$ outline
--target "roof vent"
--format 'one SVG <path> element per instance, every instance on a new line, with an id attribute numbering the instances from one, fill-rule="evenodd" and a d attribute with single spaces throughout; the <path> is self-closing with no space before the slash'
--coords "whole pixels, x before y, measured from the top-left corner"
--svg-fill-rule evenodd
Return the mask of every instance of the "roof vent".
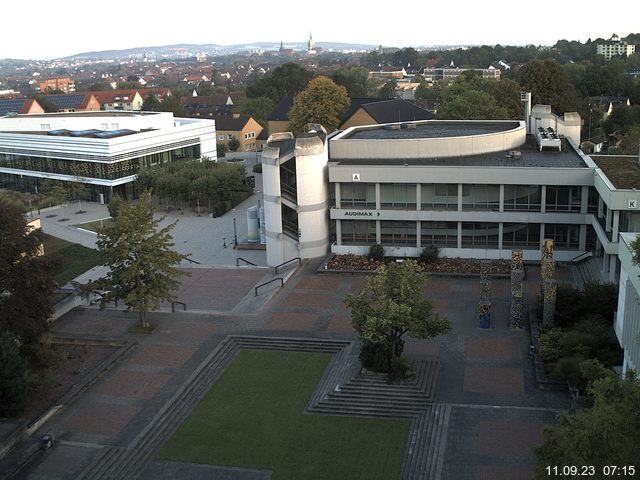
<path id="1" fill-rule="evenodd" d="M 507 158 L 511 158 L 515 160 L 517 160 L 521 158 L 521 151 L 516 150 L 512 150 L 508 152 Z"/>
<path id="2" fill-rule="evenodd" d="M 384 128 L 387 130 L 400 130 L 401 126 L 397 124 L 392 124 L 388 125 L 384 125 L 386 126 Z"/>

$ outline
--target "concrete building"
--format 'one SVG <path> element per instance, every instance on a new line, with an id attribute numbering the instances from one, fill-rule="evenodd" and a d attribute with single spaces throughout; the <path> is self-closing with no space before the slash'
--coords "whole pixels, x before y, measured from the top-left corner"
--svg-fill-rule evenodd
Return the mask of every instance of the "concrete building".
<path id="1" fill-rule="evenodd" d="M 609 40 L 596 44 L 596 54 L 604 56 L 605 60 L 609 60 L 613 57 L 623 55 L 629 56 L 635 53 L 635 45 L 629 44 L 625 41 L 621 41 L 619 36 L 614 33 Z"/>
<path id="2" fill-rule="evenodd" d="M 467 71 L 472 71 L 480 74 L 482 78 L 493 79 L 499 80 L 501 76 L 501 70 L 491 66 L 488 68 L 468 68 L 446 67 L 431 68 L 427 67 L 420 69 L 419 73 L 427 79 L 431 81 L 454 80 Z"/>
<path id="3" fill-rule="evenodd" d="M 45 93 L 49 91 L 56 91 L 58 90 L 64 93 L 70 93 L 75 92 L 75 85 L 74 80 L 68 77 L 62 77 L 58 78 L 54 78 L 42 80 L 39 83 L 39 88 L 40 92 Z"/>
<path id="4" fill-rule="evenodd" d="M 216 142 L 215 121 L 172 117 L 172 113 L 81 112 L 26 115 L 0 118 L 0 186 L 13 189 L 34 191 L 41 179 L 48 179 L 87 183 L 93 200 L 108 201 L 114 193 L 129 198 L 137 195 L 134 184 L 138 170 L 155 165 L 182 160 L 207 158 L 216 161 Z"/>
<path id="5" fill-rule="evenodd" d="M 257 138 L 263 129 L 261 125 L 250 116 L 237 114 L 233 114 L 228 116 L 223 115 L 214 117 L 215 118 L 217 133 L 217 143 L 228 143 L 232 138 L 236 138 L 239 142 L 240 146 L 237 151 L 242 152 L 257 151 Z"/>

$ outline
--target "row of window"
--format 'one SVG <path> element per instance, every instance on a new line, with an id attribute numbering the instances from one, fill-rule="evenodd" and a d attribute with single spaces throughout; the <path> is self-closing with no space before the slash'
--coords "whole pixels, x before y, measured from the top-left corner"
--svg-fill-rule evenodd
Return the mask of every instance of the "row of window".
<path id="1" fill-rule="evenodd" d="M 499 245 L 499 223 L 485 223 L 461 222 L 461 247 L 466 248 L 490 248 L 497 249 Z M 433 244 L 441 248 L 456 248 L 458 244 L 458 222 L 431 222 L 423 221 L 420 225 L 420 240 L 422 246 Z M 540 224 L 503 223 L 502 244 L 503 248 L 531 248 L 536 249 L 540 247 Z M 404 246 L 417 246 L 417 233 L 416 221 L 380 221 L 380 241 L 383 245 Z M 376 242 L 376 221 L 341 220 L 341 239 L 343 245 L 371 245 Z M 579 248 L 579 225 L 554 224 L 545 224 L 544 237 L 553 239 L 555 248 L 575 250 Z M 593 235 L 587 240 L 595 245 L 595 233 L 590 229 Z"/>
<path id="2" fill-rule="evenodd" d="M 458 210 L 459 191 L 458 184 L 420 184 L 421 210 Z M 542 186 L 504 185 L 503 207 L 504 211 L 533 211 L 540 212 L 542 208 Z M 500 210 L 500 185 L 462 184 L 461 195 L 462 210 Z M 380 187 L 380 209 L 416 210 L 417 206 L 417 184 L 388 184 L 382 183 Z M 580 212 L 582 199 L 582 186 L 546 186 L 545 211 Z M 376 185 L 372 183 L 340 183 L 340 208 L 353 208 L 376 209 Z M 588 202 L 588 212 L 597 212 L 598 198 L 596 190 L 590 186 Z"/>

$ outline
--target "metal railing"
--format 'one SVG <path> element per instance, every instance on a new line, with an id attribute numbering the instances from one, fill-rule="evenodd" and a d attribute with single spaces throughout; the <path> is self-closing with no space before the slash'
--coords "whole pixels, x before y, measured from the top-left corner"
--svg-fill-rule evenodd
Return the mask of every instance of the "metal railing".
<path id="1" fill-rule="evenodd" d="M 184 258 L 183 256 L 183 259 L 195 264 L 201 264 L 201 262 L 196 261 L 189 258 L 185 256 Z"/>
<path id="2" fill-rule="evenodd" d="M 587 259 L 593 256 L 593 252 L 589 251 L 585 251 L 569 260 L 569 263 L 575 264 Z"/>
<path id="3" fill-rule="evenodd" d="M 176 313 L 174 312 L 176 311 L 175 306 L 177 304 L 182 305 L 183 309 L 183 311 L 186 311 L 187 309 L 187 304 L 179 301 L 173 301 L 172 303 L 171 301 L 171 306 L 172 312 Z"/>
<path id="4" fill-rule="evenodd" d="M 239 258 L 236 258 L 236 266 L 239 266 L 239 262 L 242 261 L 249 265 L 256 266 L 257 266 L 256 264 L 241 257 L 237 257 Z"/>
<path id="5" fill-rule="evenodd" d="M 299 257 L 295 257 L 278 265 L 275 267 L 274 268 L 274 274 L 278 274 L 278 269 L 294 261 L 298 261 L 300 266 L 301 264 L 301 258 Z"/>
<path id="6" fill-rule="evenodd" d="M 280 287 L 282 288 L 284 285 L 284 279 L 280 277 L 276 278 L 275 278 L 267 282 L 261 284 L 255 287 L 254 292 L 255 290 L 255 296 L 258 296 L 258 289 L 262 287 L 270 284 L 277 281 L 280 281 Z"/>

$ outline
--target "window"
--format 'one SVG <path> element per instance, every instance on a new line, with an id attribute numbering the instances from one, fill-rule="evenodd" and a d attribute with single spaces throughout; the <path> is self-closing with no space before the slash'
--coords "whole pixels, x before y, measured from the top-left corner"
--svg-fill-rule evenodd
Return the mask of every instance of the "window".
<path id="1" fill-rule="evenodd" d="M 223 141 L 224 141 L 224 135 L 218 135 L 218 140 Z"/>
<path id="2" fill-rule="evenodd" d="M 557 224 L 545 224 L 545 238 L 549 238 L 554 240 L 554 248 L 559 249 L 564 249 L 577 250 L 579 246 L 579 225 Z"/>
<path id="3" fill-rule="evenodd" d="M 51 129 L 51 128 L 50 124 L 41 124 L 40 126 L 42 131 L 47 131 Z"/>
<path id="4" fill-rule="evenodd" d="M 462 222 L 462 246 L 472 248 L 498 248 L 498 236 L 499 228 L 497 223 L 474 223 Z"/>
<path id="5" fill-rule="evenodd" d="M 433 222 L 423 221 L 421 224 L 421 244 L 423 247 L 429 245 L 434 245 L 441 248 L 448 247 L 457 247 L 457 234 L 458 230 L 457 226 L 457 222 Z"/>
<path id="6" fill-rule="evenodd" d="M 547 186 L 546 193 L 546 211 L 550 212 L 555 211 L 576 212 L 580 212 L 581 202 L 581 193 L 582 187 L 578 186 Z"/>
<path id="7" fill-rule="evenodd" d="M 503 223 L 503 248 L 509 248 L 513 247 L 522 248 L 527 248 L 536 249 L 540 248 L 540 224 L 514 223 Z"/>
<path id="8" fill-rule="evenodd" d="M 484 210 L 499 211 L 499 202 L 500 192 L 499 185 L 463 185 L 463 202 L 462 206 L 463 210 Z"/>
<path id="9" fill-rule="evenodd" d="M 375 184 L 371 183 L 359 182 L 354 183 L 341 183 L 341 203 L 340 208 L 352 208 L 375 209 L 376 207 L 375 190 Z"/>
<path id="10" fill-rule="evenodd" d="M 541 186 L 531 185 L 533 186 L 521 185 L 504 185 L 504 211 L 541 211 Z"/>
<path id="11" fill-rule="evenodd" d="M 233 135 L 232 134 L 228 134 L 227 138 L 229 141 L 233 139 Z"/>
<path id="12" fill-rule="evenodd" d="M 376 221 L 354 220 L 341 220 L 341 236 L 342 244 L 351 245 L 371 245 L 376 243 Z"/>
<path id="13" fill-rule="evenodd" d="M 424 210 L 458 210 L 458 184 L 423 184 L 421 187 L 421 208 Z"/>
<path id="14" fill-rule="evenodd" d="M 380 184 L 381 202 L 381 209 L 399 209 L 403 210 L 416 209 L 416 184 Z"/>
<path id="15" fill-rule="evenodd" d="M 381 233 L 381 245 L 412 246 L 416 247 L 416 222 L 410 221 L 380 221 Z"/>

